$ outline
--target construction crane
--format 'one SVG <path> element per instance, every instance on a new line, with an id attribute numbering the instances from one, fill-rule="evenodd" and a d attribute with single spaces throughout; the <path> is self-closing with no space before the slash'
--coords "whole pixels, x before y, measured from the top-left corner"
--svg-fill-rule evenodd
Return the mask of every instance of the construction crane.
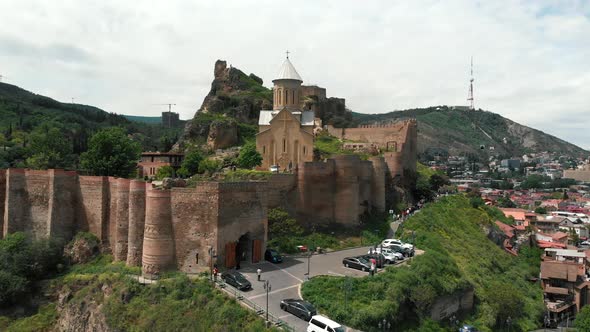
<path id="1" fill-rule="evenodd" d="M 154 104 L 157 105 L 167 105 L 169 109 L 168 113 L 169 112 L 171 112 L 171 107 L 177 105 L 174 103 L 164 103 L 162 104 Z"/>

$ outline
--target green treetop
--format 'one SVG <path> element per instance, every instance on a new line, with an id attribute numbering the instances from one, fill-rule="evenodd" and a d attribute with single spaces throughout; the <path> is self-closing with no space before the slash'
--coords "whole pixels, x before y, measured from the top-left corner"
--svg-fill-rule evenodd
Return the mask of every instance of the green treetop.
<path id="1" fill-rule="evenodd" d="M 81 154 L 81 167 L 91 171 L 96 175 L 108 176 L 129 177 L 136 168 L 137 162 L 140 158 L 141 148 L 139 144 L 128 137 L 122 128 L 116 127 L 113 127 L 101 130 L 91 137 L 89 144 L 89 150 Z"/>

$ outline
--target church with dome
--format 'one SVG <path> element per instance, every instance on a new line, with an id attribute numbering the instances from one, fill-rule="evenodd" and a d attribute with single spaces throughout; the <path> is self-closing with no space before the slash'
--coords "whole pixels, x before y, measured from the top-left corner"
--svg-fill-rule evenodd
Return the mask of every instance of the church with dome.
<path id="1" fill-rule="evenodd" d="M 313 110 L 304 110 L 302 104 L 302 86 L 303 80 L 287 56 L 280 69 L 277 77 L 273 81 L 273 110 L 260 110 L 259 123 L 259 131 L 256 136 L 256 144 L 257 150 L 263 157 L 261 168 L 267 170 L 272 166 L 278 166 L 281 171 L 294 169 L 302 162 L 313 161 L 314 126 L 322 127 L 320 121 L 316 118 Z"/>

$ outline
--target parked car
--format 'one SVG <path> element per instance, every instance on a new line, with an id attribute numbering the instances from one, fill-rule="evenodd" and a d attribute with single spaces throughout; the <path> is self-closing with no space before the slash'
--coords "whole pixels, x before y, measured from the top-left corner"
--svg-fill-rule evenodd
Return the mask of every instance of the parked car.
<path id="1" fill-rule="evenodd" d="M 362 258 L 356 257 L 347 257 L 343 259 L 343 265 L 348 268 L 352 268 L 361 270 L 362 271 L 369 271 L 370 269 L 370 262 Z"/>
<path id="2" fill-rule="evenodd" d="M 369 253 L 374 252 L 382 254 L 384 256 L 386 265 L 387 264 L 391 264 L 395 262 L 396 261 L 403 260 L 403 254 L 401 253 L 396 252 L 389 248 L 385 248 L 377 247 L 377 248 L 369 250 Z"/>
<path id="3" fill-rule="evenodd" d="M 251 289 L 252 287 L 251 283 L 240 273 L 236 271 L 228 271 L 223 273 L 222 273 L 221 277 L 224 282 L 238 289 L 243 291 Z"/>
<path id="4" fill-rule="evenodd" d="M 341 325 L 336 322 L 329 319 L 323 316 L 319 315 L 314 315 L 310 320 L 307 328 L 307 332 L 345 332 L 345 328 Z"/>
<path id="5" fill-rule="evenodd" d="M 277 173 L 281 170 L 280 169 L 279 165 L 271 165 L 269 169 L 270 172 Z"/>
<path id="6" fill-rule="evenodd" d="M 478 332 L 478 330 L 474 327 L 470 325 L 463 325 L 460 329 L 459 327 L 459 332 Z"/>
<path id="7" fill-rule="evenodd" d="M 306 321 L 311 321 L 309 320 L 318 313 L 311 303 L 303 300 L 297 299 L 285 299 L 281 301 L 280 306 L 281 309 L 290 313 Z"/>
<path id="8" fill-rule="evenodd" d="M 386 247 L 396 252 L 401 254 L 405 257 L 410 257 L 414 255 L 414 250 L 412 249 L 406 248 L 396 244 L 391 244 Z"/>
<path id="9" fill-rule="evenodd" d="M 382 241 L 382 245 L 384 246 L 388 246 L 393 244 L 401 246 L 405 248 L 412 249 L 414 249 L 414 246 L 411 244 L 405 243 L 397 239 L 386 239 Z"/>
<path id="10" fill-rule="evenodd" d="M 386 263 L 386 259 L 385 258 L 382 254 L 374 252 L 371 254 L 357 256 L 357 258 L 361 258 L 369 262 L 370 264 L 370 259 L 373 258 L 376 260 L 376 267 L 379 268 L 383 268 L 384 264 Z"/>
<path id="11" fill-rule="evenodd" d="M 283 261 L 282 256 L 276 250 L 268 248 L 265 252 L 265 260 L 266 260 L 273 263 L 279 263 Z"/>
<path id="12" fill-rule="evenodd" d="M 590 246 L 590 241 L 582 241 L 581 243 L 580 241 L 580 246 Z"/>

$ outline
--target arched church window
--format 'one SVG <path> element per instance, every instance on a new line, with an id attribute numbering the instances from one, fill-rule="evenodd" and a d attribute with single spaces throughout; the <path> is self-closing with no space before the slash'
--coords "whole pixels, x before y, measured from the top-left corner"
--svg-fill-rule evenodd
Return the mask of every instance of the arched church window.
<path id="1" fill-rule="evenodd" d="M 293 90 L 292 93 L 292 103 L 295 104 L 295 90 Z"/>
<path id="2" fill-rule="evenodd" d="M 279 101 L 278 100 L 279 104 L 282 103 L 282 90 L 280 89 L 278 90 L 279 94 L 279 99 L 278 97 Z"/>
<path id="3" fill-rule="evenodd" d="M 263 154 L 267 153 L 265 151 L 265 146 L 263 146 Z"/>
<path id="4" fill-rule="evenodd" d="M 283 139 L 283 152 L 286 152 L 286 139 Z"/>
<path id="5" fill-rule="evenodd" d="M 288 104 L 288 91 L 286 88 L 285 93 L 285 104 Z"/>

